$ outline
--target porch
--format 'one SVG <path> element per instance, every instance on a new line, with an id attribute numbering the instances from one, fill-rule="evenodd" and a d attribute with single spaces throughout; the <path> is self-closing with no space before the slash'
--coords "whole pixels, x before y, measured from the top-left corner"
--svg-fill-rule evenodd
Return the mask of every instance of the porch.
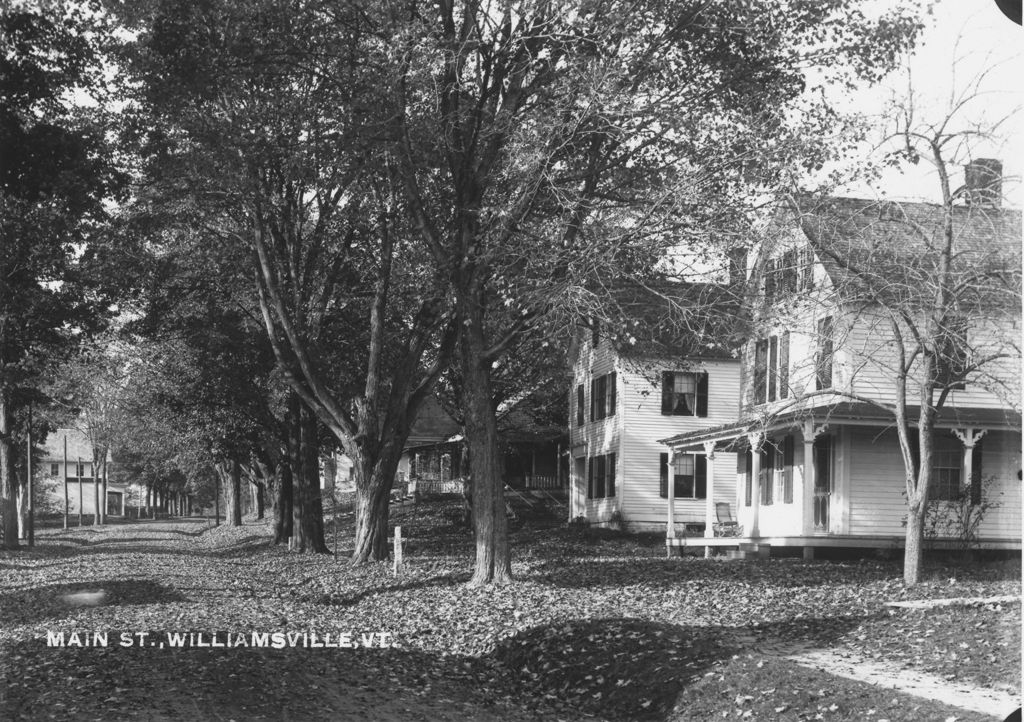
<path id="1" fill-rule="evenodd" d="M 901 535 L 888 536 L 884 535 L 873 536 L 820 534 L 816 535 L 744 537 L 726 537 L 680 536 L 665 538 L 668 556 L 681 555 L 686 548 L 703 548 L 706 556 L 713 549 L 740 549 L 744 547 L 779 548 L 803 548 L 805 558 L 813 558 L 813 549 L 818 548 L 880 549 L 903 550 L 905 538 Z M 1021 539 L 1005 538 L 991 538 L 972 542 L 970 549 L 1020 551 L 1022 547 Z M 926 548 L 937 550 L 955 550 L 962 547 L 963 541 L 956 539 L 936 539 L 925 541 Z"/>

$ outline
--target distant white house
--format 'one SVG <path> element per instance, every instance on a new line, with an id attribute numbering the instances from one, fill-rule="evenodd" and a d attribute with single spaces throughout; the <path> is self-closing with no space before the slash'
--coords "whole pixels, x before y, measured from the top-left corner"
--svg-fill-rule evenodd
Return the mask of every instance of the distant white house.
<path id="1" fill-rule="evenodd" d="M 47 437 L 37 474 L 58 483 L 49 485 L 49 506 L 63 509 L 66 485 L 68 506 L 70 514 L 94 514 L 96 506 L 93 482 L 98 471 L 101 495 L 104 468 L 101 461 L 98 469 L 94 469 L 93 450 L 87 435 L 78 429 L 61 428 L 51 432 Z M 125 516 L 129 494 L 128 485 L 110 480 L 111 474 L 116 464 L 109 452 L 106 459 L 107 471 L 106 499 L 101 499 L 107 516 Z"/>

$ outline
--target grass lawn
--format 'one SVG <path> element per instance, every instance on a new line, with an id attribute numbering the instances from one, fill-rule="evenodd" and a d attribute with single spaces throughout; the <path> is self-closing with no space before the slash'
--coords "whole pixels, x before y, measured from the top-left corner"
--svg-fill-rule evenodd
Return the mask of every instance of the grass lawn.
<path id="1" fill-rule="evenodd" d="M 443 501 L 396 509 L 392 520 L 403 525 L 407 571 L 396 579 L 387 563 L 349 567 L 351 514 L 339 515 L 339 557 L 298 555 L 268 544 L 269 523 L 249 520 L 241 528 L 209 528 L 204 520 L 137 522 L 97 529 L 42 530 L 35 550 L 0 553 L 0 719 L 509 719 L 862 719 L 866 720 L 985 719 L 962 710 L 806 669 L 764 652 L 777 644 L 833 647 L 982 685 L 1020 685 L 1020 605 L 890 611 L 883 602 L 916 597 L 988 596 L 1020 593 L 1020 564 L 983 564 L 967 567 L 930 566 L 927 582 L 907 595 L 896 563 L 775 560 L 760 562 L 665 558 L 661 538 L 559 528 L 516 528 L 512 535 L 517 583 L 509 588 L 468 589 L 473 544 L 469 532 L 451 524 L 457 502 Z M 169 632 L 236 633 L 261 632 L 387 634 L 388 648 L 178 649 L 118 645 L 119 634 L 142 631 L 161 641 Z M 46 632 L 108 630 L 111 642 L 106 649 L 48 648 Z M 102 592 L 93 606 L 75 606 L 82 593 Z M 328 545 L 334 545 L 333 523 L 327 522 Z"/>

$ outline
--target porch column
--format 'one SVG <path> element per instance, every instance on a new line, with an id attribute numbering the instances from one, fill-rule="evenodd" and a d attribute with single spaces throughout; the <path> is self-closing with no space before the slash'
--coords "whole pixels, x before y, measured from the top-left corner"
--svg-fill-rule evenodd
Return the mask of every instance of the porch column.
<path id="1" fill-rule="evenodd" d="M 749 532 L 745 535 L 756 539 L 759 535 L 758 523 L 759 519 L 759 508 L 761 499 L 760 484 L 760 478 L 761 464 L 760 460 L 761 448 L 765 436 L 760 432 L 751 432 L 747 436 L 752 458 L 751 475 L 752 495 L 751 522 Z"/>
<path id="2" fill-rule="evenodd" d="M 803 534 L 809 534 L 813 532 L 813 512 L 815 481 L 815 470 L 813 460 L 813 451 L 815 436 L 813 419 L 808 419 L 803 422 L 803 466 L 801 500 L 801 522 L 800 527 Z"/>
<path id="3" fill-rule="evenodd" d="M 675 539 L 674 516 L 674 462 L 675 450 L 670 447 L 667 456 L 667 539 Z M 669 554 L 671 554 L 671 548 L 669 548 Z"/>
<path id="4" fill-rule="evenodd" d="M 714 492 L 714 468 L 715 448 L 716 444 L 712 441 L 703 443 L 706 460 L 706 496 L 705 527 L 704 534 L 705 538 L 714 538 L 715 511 Z M 704 551 L 705 558 L 711 558 L 712 546 L 705 546 Z"/>
<path id="5" fill-rule="evenodd" d="M 815 425 L 813 418 L 804 420 L 802 430 L 804 451 L 802 500 L 801 509 L 802 516 L 801 527 L 803 534 L 809 535 L 814 533 L 814 527 L 816 472 L 814 460 L 814 443 L 817 437 L 827 430 L 828 424 Z"/>
<path id="6" fill-rule="evenodd" d="M 962 464 L 964 471 L 964 478 L 961 485 L 968 485 L 973 483 L 973 451 L 976 445 L 985 434 L 988 429 L 976 429 L 972 427 L 953 429 L 953 433 L 960 439 L 964 447 Z"/>

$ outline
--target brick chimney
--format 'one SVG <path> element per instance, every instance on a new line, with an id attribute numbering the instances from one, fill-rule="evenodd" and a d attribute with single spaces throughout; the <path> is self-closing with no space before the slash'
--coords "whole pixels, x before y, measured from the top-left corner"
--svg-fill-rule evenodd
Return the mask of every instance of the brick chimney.
<path id="1" fill-rule="evenodd" d="M 978 158 L 965 165 L 965 198 L 968 205 L 997 208 L 1001 206 L 1002 186 L 1002 162 L 996 159 Z"/>

